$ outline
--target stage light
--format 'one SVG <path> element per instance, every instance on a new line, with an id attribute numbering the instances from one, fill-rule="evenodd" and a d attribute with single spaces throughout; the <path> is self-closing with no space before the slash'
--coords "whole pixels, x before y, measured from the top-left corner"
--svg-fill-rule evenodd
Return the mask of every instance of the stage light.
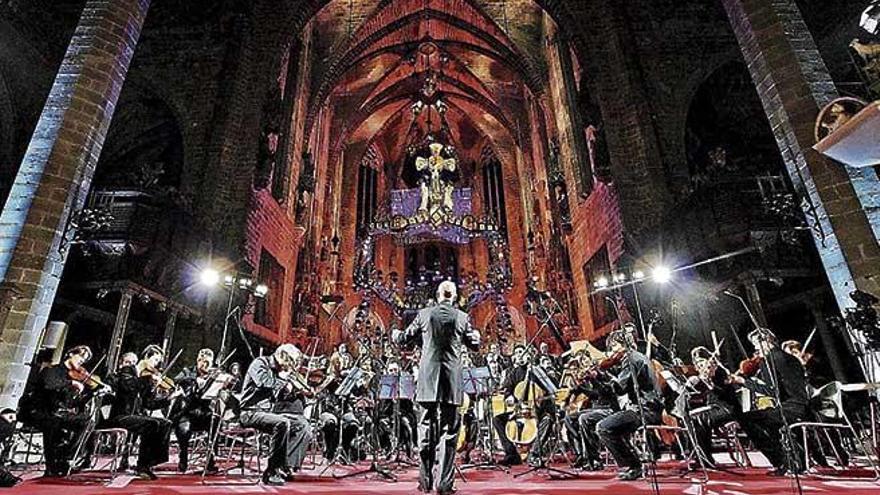
<path id="1" fill-rule="evenodd" d="M 250 288 L 253 284 L 253 280 L 249 278 L 245 277 L 241 277 L 238 281 L 239 288 L 242 290 L 246 290 Z"/>
<path id="2" fill-rule="evenodd" d="M 608 286 L 609 285 L 609 281 L 607 277 L 603 276 L 598 279 L 596 283 L 598 288 L 604 288 Z"/>
<path id="3" fill-rule="evenodd" d="M 258 284 L 254 289 L 254 296 L 258 298 L 262 298 L 266 297 L 269 291 L 268 285 L 264 284 Z"/>
<path id="4" fill-rule="evenodd" d="M 209 287 L 213 287 L 217 285 L 220 279 L 220 274 L 216 270 L 208 268 L 203 270 L 200 275 L 200 281 L 202 285 Z"/>
<path id="5" fill-rule="evenodd" d="M 653 269 L 652 274 L 652 278 L 656 283 L 661 284 L 665 284 L 669 282 L 672 278 L 672 274 L 671 270 L 667 267 L 662 266 L 658 266 Z"/>
<path id="6" fill-rule="evenodd" d="M 618 273 L 613 276 L 614 283 L 620 283 L 624 282 L 627 278 L 625 274 L 621 273 Z"/>
<path id="7" fill-rule="evenodd" d="M 645 275 L 643 271 L 639 270 L 638 270 L 633 273 L 633 278 L 636 279 L 641 279 L 645 278 Z"/>
<path id="8" fill-rule="evenodd" d="M 224 276 L 224 285 L 228 287 L 232 287 L 235 282 L 235 278 L 232 274 L 228 274 Z"/>

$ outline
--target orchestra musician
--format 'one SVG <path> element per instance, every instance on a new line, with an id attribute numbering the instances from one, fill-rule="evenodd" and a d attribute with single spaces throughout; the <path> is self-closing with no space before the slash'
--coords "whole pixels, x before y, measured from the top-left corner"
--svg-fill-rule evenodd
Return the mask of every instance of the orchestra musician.
<path id="1" fill-rule="evenodd" d="M 295 381 L 295 386 L 282 388 L 279 392 L 271 411 L 287 419 L 288 423 L 288 447 L 292 448 L 292 452 L 287 458 L 286 466 L 279 468 L 279 473 L 286 479 L 291 479 L 294 473 L 300 471 L 313 435 L 310 422 L 304 415 L 307 400 L 314 398 L 317 392 L 309 386 L 308 381 L 297 371 L 300 367 L 303 355 L 294 353 L 291 359 L 289 374 Z"/>
<path id="2" fill-rule="evenodd" d="M 528 356 L 524 345 L 518 344 L 514 346 L 512 357 L 512 367 L 505 369 L 503 378 L 501 382 L 501 389 L 504 394 L 506 407 L 513 407 L 516 401 L 513 395 L 515 385 L 520 381 L 515 379 L 514 374 L 525 376 L 528 362 Z M 500 463 L 509 466 L 522 464 L 522 460 L 516 447 L 507 435 L 506 430 L 507 423 L 512 419 L 512 412 L 504 412 L 494 411 L 493 427 L 502 446 L 505 456 Z"/>
<path id="3" fill-rule="evenodd" d="M 778 347 L 776 337 L 766 328 L 757 328 L 749 334 L 748 339 L 757 351 L 754 359 L 756 375 L 750 380 L 756 380 L 758 384 L 766 387 L 769 395 L 774 396 L 778 393 L 779 403 L 769 408 L 757 408 L 743 413 L 743 419 L 740 423 L 758 450 L 764 454 L 774 467 L 770 475 L 784 475 L 791 471 L 803 471 L 802 456 L 797 454 L 798 442 L 788 442 L 788 435 L 783 431 L 786 422 L 790 424 L 802 420 L 807 414 L 808 400 L 804 367 L 797 358 L 783 351 Z M 734 373 L 731 378 L 736 384 L 745 385 L 750 379 Z M 787 456 L 783 443 L 789 443 L 791 455 Z M 772 390 L 774 382 L 777 390 Z M 788 460 L 793 463 L 789 467 Z"/>
<path id="4" fill-rule="evenodd" d="M 347 344 L 343 342 L 339 344 L 336 350 L 331 356 L 329 362 L 329 372 L 336 377 L 341 378 L 347 375 L 354 362 L 352 355 L 348 352 Z"/>
<path id="5" fill-rule="evenodd" d="M 580 396 L 586 396 L 588 400 L 588 407 L 584 410 L 576 410 L 567 414 L 564 419 L 564 424 L 569 435 L 569 440 L 576 455 L 574 467 L 592 471 L 604 469 L 600 454 L 601 445 L 596 432 L 597 423 L 620 409 L 617 398 L 609 384 L 610 378 L 600 368 L 600 364 L 593 361 L 588 352 L 584 350 L 577 357 L 580 361 L 581 376 L 576 385 L 571 389 L 566 406 Z M 609 360 L 608 367 L 612 364 Z"/>
<path id="6" fill-rule="evenodd" d="M 379 412 L 378 416 L 379 420 L 378 426 L 380 438 L 384 448 L 391 448 L 390 438 L 392 434 L 398 439 L 398 444 L 403 446 L 407 456 L 411 457 L 415 441 L 414 427 L 416 423 L 416 416 L 413 401 L 402 398 L 397 400 L 389 399 L 382 399 L 378 401 Z M 395 360 L 391 360 L 386 364 L 385 374 L 399 377 L 401 373 L 400 364 Z M 395 420 L 397 423 L 397 432 L 394 431 Z M 398 405 L 395 411 L 395 401 Z"/>
<path id="7" fill-rule="evenodd" d="M 630 333 L 624 329 L 610 333 L 607 340 L 607 347 L 612 355 L 621 355 L 620 362 L 617 366 L 617 374 L 609 382 L 617 395 L 626 395 L 629 399 L 629 405 L 621 410 L 611 413 L 596 423 L 596 435 L 609 450 L 614 458 L 619 469 L 618 478 L 622 480 L 634 480 L 642 477 L 643 472 L 640 460 L 629 441 L 629 437 L 642 425 L 642 414 L 647 425 L 658 424 L 661 419 L 663 404 L 653 365 L 644 354 L 636 349 Z"/>
<path id="8" fill-rule="evenodd" d="M 89 421 L 89 416 L 84 410 L 84 406 L 95 391 L 89 390 L 85 384 L 74 377 L 93 356 L 88 346 L 76 346 L 67 351 L 65 360 L 60 364 L 43 368 L 34 381 L 29 402 L 31 409 L 27 414 L 34 424 L 43 434 L 43 439 L 45 446 L 45 476 L 50 477 L 66 476 L 70 471 L 70 463 L 74 445 Z"/>
<path id="9" fill-rule="evenodd" d="M 422 356 L 419 366 L 416 400 L 423 410 L 419 425 L 420 461 L 419 491 L 430 493 L 434 484 L 434 469 L 435 453 L 439 448 L 440 454 L 439 458 L 440 470 L 436 490 L 441 495 L 454 493 L 454 458 L 459 426 L 458 409 L 462 401 L 461 383 L 462 379 L 461 356 L 463 345 L 475 350 L 479 347 L 480 334 L 471 326 L 468 314 L 454 307 L 458 290 L 452 281 L 444 281 L 439 284 L 437 291 L 437 304 L 421 310 L 405 331 L 392 335 L 396 345 L 411 345 L 420 341 Z"/>
<path id="10" fill-rule="evenodd" d="M 506 374 L 501 387 L 505 397 L 505 402 L 508 407 L 513 407 L 518 404 L 533 405 L 536 419 L 538 424 L 536 437 L 531 446 L 527 460 L 532 465 L 537 465 L 543 455 L 542 448 L 551 428 L 553 418 L 556 413 L 555 397 L 547 392 L 531 373 L 531 354 L 524 345 L 518 345 L 514 347 L 513 360 L 513 366 Z M 513 414 L 508 412 L 500 414 L 496 410 L 496 416 L 492 421 L 505 452 L 505 457 L 501 463 L 505 465 L 515 465 L 521 463 L 521 459 L 515 446 L 506 433 L 507 422 L 513 418 Z M 518 386 L 525 395 L 517 398 L 515 393 Z M 553 380 L 549 373 L 547 377 Z"/>
<path id="11" fill-rule="evenodd" d="M 243 379 L 242 390 L 238 399 L 240 410 L 240 422 L 243 427 L 249 427 L 272 435 L 270 455 L 266 468 L 262 475 L 263 484 L 280 486 L 284 484 L 289 475 L 289 469 L 293 467 L 301 455 L 297 450 L 303 447 L 296 442 L 305 440 L 305 432 L 301 430 L 298 437 L 291 430 L 291 424 L 288 418 L 272 411 L 272 403 L 282 391 L 293 392 L 293 383 L 286 379 L 301 352 L 295 345 L 287 343 L 278 347 L 272 355 L 258 357 L 250 364 Z"/>
<path id="12" fill-rule="evenodd" d="M 208 432 L 212 425 L 213 409 L 211 400 L 203 399 L 203 395 L 217 374 L 212 365 L 214 358 L 213 350 L 205 348 L 198 352 L 195 366 L 183 368 L 174 378 L 175 383 L 184 391 L 183 396 L 172 407 L 169 415 L 174 424 L 174 430 L 179 446 L 178 472 L 186 473 L 188 466 L 190 440 L 193 433 L 198 432 Z M 209 456 L 208 472 L 216 471 L 213 461 L 213 456 Z"/>
<path id="13" fill-rule="evenodd" d="M 691 350 L 692 363 L 696 369 L 697 375 L 688 377 L 688 385 L 704 398 L 705 406 L 694 409 L 691 415 L 693 419 L 695 437 L 704 455 L 704 460 L 709 468 L 714 466 L 714 460 L 712 452 L 712 433 L 715 429 L 735 420 L 741 412 L 736 389 L 731 382 L 730 375 L 719 363 L 717 353 L 713 353 L 703 346 L 698 346 Z"/>
<path id="14" fill-rule="evenodd" d="M 159 369 L 164 359 L 164 353 L 160 346 L 150 345 L 144 351 L 142 360 L 136 365 L 130 365 L 130 356 L 114 375 L 108 378 L 115 391 L 111 406 L 108 422 L 111 426 L 116 426 L 128 430 L 131 434 L 140 436 L 140 444 L 136 469 L 137 477 L 156 481 L 157 477 L 153 471 L 153 467 L 168 461 L 171 424 L 169 420 L 150 416 L 148 412 L 168 406 L 171 400 L 180 395 L 180 391 L 166 388 L 168 381 Z"/>

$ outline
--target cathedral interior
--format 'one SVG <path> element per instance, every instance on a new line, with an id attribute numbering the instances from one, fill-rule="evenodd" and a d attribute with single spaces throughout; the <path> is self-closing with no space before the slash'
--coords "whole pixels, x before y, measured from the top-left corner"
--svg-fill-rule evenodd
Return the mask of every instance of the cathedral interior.
<path id="1" fill-rule="evenodd" d="M 719 343 L 724 360 L 739 361 L 743 336 L 756 324 L 773 330 L 781 340 L 812 338 L 818 368 L 836 380 L 866 381 L 844 321 L 856 290 L 880 296 L 880 194 L 877 119 L 866 121 L 859 153 L 874 158 L 855 166 L 836 160 L 816 144 L 837 125 L 817 122 L 832 103 L 862 105 L 880 98 L 880 37 L 860 24 L 866 0 L 7 0 L 0 2 L 0 278 L 0 403 L 14 408 L 35 351 L 55 337 L 65 347 L 85 344 L 114 365 L 122 354 L 156 344 L 188 361 L 206 346 L 243 363 L 286 342 L 316 354 L 329 354 L 341 342 L 379 348 L 429 302 L 442 279 L 459 284 L 460 301 L 485 341 L 508 349 L 520 342 L 545 342 L 554 353 L 565 352 L 573 341 L 589 341 L 602 349 L 604 335 L 631 320 L 687 360 L 691 347 Z"/>

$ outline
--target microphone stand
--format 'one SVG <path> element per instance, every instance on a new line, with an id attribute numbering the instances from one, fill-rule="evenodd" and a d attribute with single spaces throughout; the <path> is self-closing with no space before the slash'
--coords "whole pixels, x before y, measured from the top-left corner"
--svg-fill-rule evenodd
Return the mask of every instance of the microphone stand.
<path id="1" fill-rule="evenodd" d="M 793 440 L 789 422 L 784 413 L 778 383 L 778 376 L 774 360 L 771 358 L 772 350 L 764 356 L 764 362 L 766 363 L 770 380 L 770 389 L 774 396 L 779 414 L 784 426 L 784 431 L 782 437 L 782 442 L 788 467 L 792 473 L 799 493 L 803 493 L 799 475 L 799 470 L 795 453 Z M 730 291 L 726 290 L 722 292 L 728 296 L 738 300 L 745 309 L 756 329 L 762 329 L 748 305 L 742 297 Z M 768 336 L 769 330 L 757 332 L 759 337 L 762 341 L 762 347 L 766 348 L 770 348 L 770 342 Z"/>
<path id="2" fill-rule="evenodd" d="M 649 476 L 653 491 L 658 495 L 660 492 L 657 477 L 656 460 L 653 455 L 648 455 L 649 444 L 648 443 L 648 427 L 644 410 L 641 400 L 642 395 L 639 383 L 637 371 L 631 357 L 631 353 L 638 350 L 635 340 L 625 336 L 625 341 L 628 348 L 627 365 L 630 369 L 630 380 L 632 383 L 636 398 L 637 409 L 642 428 L 645 451 L 643 455 L 648 457 L 649 465 Z M 613 304 L 620 328 L 623 324 L 619 310 L 616 304 Z M 645 365 L 650 367 L 650 361 Z M 611 299 L 608 295 L 606 298 Z"/>

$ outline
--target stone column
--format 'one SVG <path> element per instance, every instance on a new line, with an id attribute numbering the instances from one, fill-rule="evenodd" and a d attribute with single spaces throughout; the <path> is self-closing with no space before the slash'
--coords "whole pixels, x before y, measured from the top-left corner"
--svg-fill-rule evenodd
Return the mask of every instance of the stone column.
<path id="1" fill-rule="evenodd" d="M 5 317 L 0 323 L 0 407 L 15 407 L 28 375 L 28 367 L 41 331 L 46 323 L 66 258 L 63 240 L 70 216 L 84 204 L 97 161 L 151 0 L 88 0 L 67 50 L 0 218 L 0 307 Z"/>
<path id="2" fill-rule="evenodd" d="M 853 169 L 824 158 L 812 149 L 814 121 L 821 107 L 839 95 L 812 37 L 794 0 L 722 0 L 781 152 L 789 175 L 799 195 L 812 201 L 813 208 L 805 207 L 808 223 L 822 228 L 820 233 L 813 237 L 838 304 L 841 308 L 853 305 L 847 295 L 856 288 L 880 295 L 880 247 L 877 242 L 880 231 L 880 184 L 873 169 Z"/>

